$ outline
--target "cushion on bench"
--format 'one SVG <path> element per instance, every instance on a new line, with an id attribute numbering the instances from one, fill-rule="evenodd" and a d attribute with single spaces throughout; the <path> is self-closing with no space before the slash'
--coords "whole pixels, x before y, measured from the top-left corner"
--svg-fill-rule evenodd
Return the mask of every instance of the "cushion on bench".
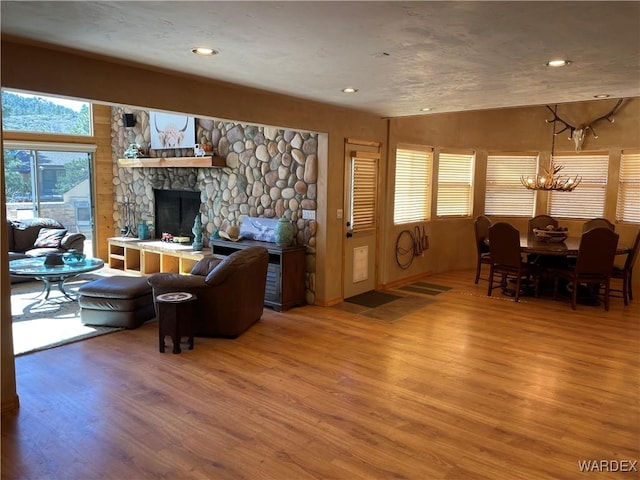
<path id="1" fill-rule="evenodd" d="M 82 286 L 78 289 L 78 293 L 83 296 L 90 297 L 96 297 L 114 299 L 131 299 L 150 294 L 152 290 L 145 277 L 136 277 L 114 276 L 112 277 L 106 277 L 93 281 Z"/>

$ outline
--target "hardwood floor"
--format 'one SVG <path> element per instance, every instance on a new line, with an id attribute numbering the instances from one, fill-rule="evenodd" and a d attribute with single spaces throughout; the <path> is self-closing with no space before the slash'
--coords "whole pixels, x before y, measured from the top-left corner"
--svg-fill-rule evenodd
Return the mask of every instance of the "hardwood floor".
<path id="1" fill-rule="evenodd" d="M 473 285 L 473 270 L 430 276 L 427 281 L 455 288 L 435 296 L 424 306 L 391 322 L 338 308 L 304 307 L 280 313 L 266 308 L 262 320 L 236 340 L 196 338 L 195 349 L 178 355 L 158 353 L 156 323 L 16 358 L 20 411 L 2 417 L 2 479 L 403 479 L 533 479 L 620 478 L 620 473 L 580 473 L 579 460 L 640 460 L 640 294 L 625 308 L 621 299 L 611 300 L 611 310 L 580 305 L 574 313 L 568 301 L 525 298 L 518 304 L 494 291 L 494 298 L 486 297 L 486 281 Z M 622 478 L 639 478 L 636 471 Z"/>

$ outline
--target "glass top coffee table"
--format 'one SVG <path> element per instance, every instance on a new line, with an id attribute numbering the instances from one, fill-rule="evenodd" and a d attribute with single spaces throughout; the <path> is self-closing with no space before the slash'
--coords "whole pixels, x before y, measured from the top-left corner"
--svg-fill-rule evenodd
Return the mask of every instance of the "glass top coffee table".
<path id="1" fill-rule="evenodd" d="M 104 266 L 104 261 L 96 258 L 85 258 L 83 261 L 71 264 L 66 264 L 50 266 L 45 264 L 46 257 L 37 257 L 14 260 L 9 262 L 9 271 L 11 275 L 22 277 L 32 277 L 42 281 L 44 284 L 43 292 L 39 295 L 45 294 L 42 302 L 46 301 L 49 296 L 52 282 L 57 282 L 58 288 L 63 295 L 72 300 L 76 300 L 64 289 L 64 282 L 68 279 L 76 276 L 82 273 L 98 270 Z"/>

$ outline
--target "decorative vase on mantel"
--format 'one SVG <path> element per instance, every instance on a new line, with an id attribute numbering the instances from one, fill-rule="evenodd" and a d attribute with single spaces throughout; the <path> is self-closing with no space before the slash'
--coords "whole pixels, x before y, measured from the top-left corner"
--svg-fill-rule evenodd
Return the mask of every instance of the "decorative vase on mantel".
<path id="1" fill-rule="evenodd" d="M 292 222 L 288 219 L 284 217 L 281 217 L 276 224 L 274 230 L 274 235 L 276 240 L 276 244 L 280 246 L 289 246 L 293 243 L 295 228 Z"/>

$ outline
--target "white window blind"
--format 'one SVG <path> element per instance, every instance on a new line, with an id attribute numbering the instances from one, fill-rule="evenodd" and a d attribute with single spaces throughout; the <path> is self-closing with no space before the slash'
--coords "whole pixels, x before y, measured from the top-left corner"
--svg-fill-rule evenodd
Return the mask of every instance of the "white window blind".
<path id="1" fill-rule="evenodd" d="M 438 178 L 437 209 L 437 217 L 452 216 L 470 216 L 472 208 L 472 190 L 474 154 L 462 154 L 440 153 L 439 157 Z"/>
<path id="2" fill-rule="evenodd" d="M 515 154 L 511 155 L 493 155 L 489 154 L 487 160 L 486 190 L 485 205 L 485 215 L 523 216 L 530 217 L 534 215 L 535 203 L 535 191 L 523 187 L 520 176 L 535 177 L 538 163 L 538 155 Z"/>
<path id="3" fill-rule="evenodd" d="M 589 218 L 602 217 L 604 213 L 605 194 L 608 176 L 608 154 L 602 155 L 568 155 L 554 156 L 553 160 L 556 166 L 564 166 L 559 175 L 573 176 L 580 175 L 583 181 L 571 192 L 551 191 L 549 198 L 549 209 L 548 214 L 555 217 L 576 218 Z"/>
<path id="4" fill-rule="evenodd" d="M 625 222 L 640 223 L 640 153 L 622 153 L 621 160 L 616 213 L 616 220 Z"/>
<path id="5" fill-rule="evenodd" d="M 398 148 L 396 152 L 394 211 L 394 223 L 399 224 L 424 221 L 430 219 L 431 178 L 432 152 L 427 150 L 409 149 L 402 149 Z"/>
<path id="6" fill-rule="evenodd" d="M 376 223 L 377 169 L 377 158 L 365 158 L 365 154 L 361 154 L 363 158 L 357 156 L 352 159 L 351 182 L 352 187 L 351 198 L 351 225 L 354 232 L 360 232 L 375 229 Z"/>

